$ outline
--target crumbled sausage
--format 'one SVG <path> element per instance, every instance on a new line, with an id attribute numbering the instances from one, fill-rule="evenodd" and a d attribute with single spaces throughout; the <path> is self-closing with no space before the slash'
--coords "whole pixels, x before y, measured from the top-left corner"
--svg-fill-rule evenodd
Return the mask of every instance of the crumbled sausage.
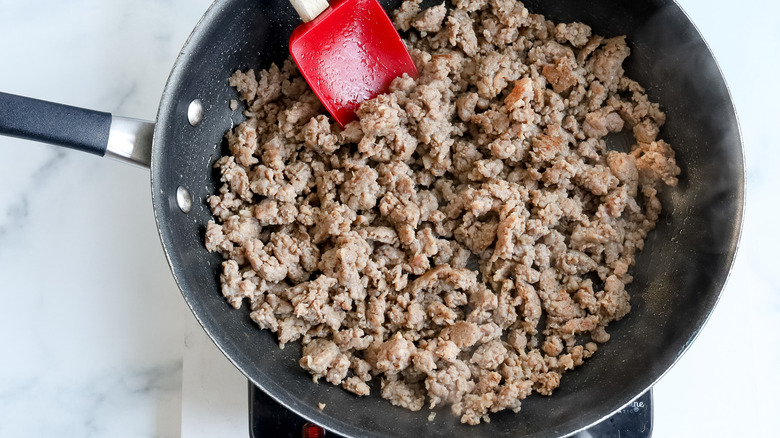
<path id="1" fill-rule="evenodd" d="M 630 55 L 630 50 L 625 41 L 625 36 L 621 36 L 606 40 L 603 47 L 597 50 L 591 58 L 590 65 L 593 73 L 599 81 L 611 90 L 616 89 L 619 81 L 623 73 L 622 63 Z"/>
<path id="2" fill-rule="evenodd" d="M 459 348 L 472 347 L 480 339 L 481 334 L 477 326 L 470 322 L 462 321 L 458 321 L 450 327 L 449 335 L 449 339 Z"/>
<path id="3" fill-rule="evenodd" d="M 388 400 L 394 405 L 403 407 L 413 411 L 417 411 L 423 408 L 425 397 L 421 387 L 417 384 L 413 385 L 406 384 L 403 380 L 390 379 L 382 379 L 381 388 L 382 397 Z"/>
<path id="4" fill-rule="evenodd" d="M 403 31 L 420 76 L 395 78 L 387 92 L 360 104 L 356 120 L 341 129 L 326 113 L 291 61 L 260 71 L 235 72 L 228 80 L 244 103 L 246 120 L 226 134 L 228 154 L 215 162 L 219 187 L 207 200 L 213 214 L 203 233 L 206 249 L 225 258 L 219 273 L 222 295 L 236 309 L 249 302 L 251 319 L 277 335 L 280 346 L 301 339 L 303 347 L 299 364 L 311 374 L 362 397 L 376 390 L 393 404 L 414 410 L 446 404 L 467 425 L 489 420 L 488 414 L 506 409 L 519 412 L 522 400 L 535 392 L 548 396 L 560 385 L 563 372 L 579 366 L 610 338 L 607 326 L 630 312 L 630 267 L 660 215 L 662 186 L 676 186 L 680 172 L 672 146 L 658 136 L 667 117 L 639 84 L 624 76 L 623 63 L 631 52 L 623 36 L 605 39 L 581 23 L 551 23 L 514 0 L 456 0 L 421 10 L 421 0 L 406 0 L 393 15 L 396 27 Z M 635 141 L 629 152 L 609 151 L 605 137 L 612 133 L 633 135 Z"/>
<path id="5" fill-rule="evenodd" d="M 476 349 L 471 358 L 471 362 L 476 364 L 484 369 L 494 370 L 504 361 L 507 350 L 500 341 L 492 341 L 482 345 Z"/>
<path id="6" fill-rule="evenodd" d="M 560 23 L 555 28 L 555 38 L 560 43 L 569 42 L 574 48 L 579 48 L 585 45 L 588 41 L 591 35 L 591 28 L 583 23 Z"/>
<path id="7" fill-rule="evenodd" d="M 378 349 L 377 354 L 376 368 L 380 371 L 390 374 L 398 372 L 405 369 L 409 366 L 414 347 L 412 343 L 397 334 L 394 338 L 381 344 Z"/>
<path id="8" fill-rule="evenodd" d="M 360 396 L 366 396 L 370 394 L 370 387 L 366 383 L 356 376 L 353 376 L 346 379 L 342 384 L 345 389 L 356 394 Z"/>
<path id="9" fill-rule="evenodd" d="M 411 23 L 414 28 L 422 32 L 433 33 L 440 31 L 442 28 L 442 23 L 446 15 L 447 10 L 444 3 L 427 9 L 416 17 Z"/>

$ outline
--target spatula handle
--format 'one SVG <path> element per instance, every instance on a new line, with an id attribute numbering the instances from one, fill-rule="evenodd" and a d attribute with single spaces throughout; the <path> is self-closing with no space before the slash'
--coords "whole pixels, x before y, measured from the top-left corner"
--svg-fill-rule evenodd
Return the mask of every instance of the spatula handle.
<path id="1" fill-rule="evenodd" d="M 301 18 L 303 22 L 308 22 L 313 20 L 329 6 L 328 1 L 326 0 L 289 0 Z"/>

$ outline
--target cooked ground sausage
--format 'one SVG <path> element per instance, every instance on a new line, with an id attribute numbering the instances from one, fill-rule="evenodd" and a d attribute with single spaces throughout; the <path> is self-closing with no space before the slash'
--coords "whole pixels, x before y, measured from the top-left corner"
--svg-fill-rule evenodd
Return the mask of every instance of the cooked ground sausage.
<path id="1" fill-rule="evenodd" d="M 629 270 L 660 215 L 659 189 L 676 185 L 679 172 L 672 146 L 657 137 L 666 117 L 638 84 L 624 76 L 622 64 L 630 52 L 624 36 L 604 40 L 583 23 L 552 23 L 514 0 L 456 0 L 454 10 L 441 5 L 421 12 L 419 0 L 407 0 L 394 15 L 420 73 L 416 80 L 404 75 L 393 82 L 388 93 L 361 104 L 357 120 L 342 129 L 329 118 L 290 60 L 261 72 L 237 71 L 230 80 L 246 104 L 245 121 L 226 135 L 230 153 L 216 162 L 222 185 L 208 200 L 214 215 L 205 232 L 206 247 L 223 255 L 222 293 L 234 308 L 249 300 L 253 320 L 278 334 L 280 345 L 301 339 L 304 347 L 300 365 L 313 375 L 361 396 L 377 391 L 394 404 L 413 410 L 448 402 L 465 423 L 476 424 L 503 409 L 519 410 L 521 400 L 535 391 L 547 396 L 557 387 L 564 372 L 582 364 L 609 336 L 606 326 L 631 311 L 626 285 L 632 281 Z M 631 152 L 609 150 L 604 136 L 618 131 L 635 137 Z"/>

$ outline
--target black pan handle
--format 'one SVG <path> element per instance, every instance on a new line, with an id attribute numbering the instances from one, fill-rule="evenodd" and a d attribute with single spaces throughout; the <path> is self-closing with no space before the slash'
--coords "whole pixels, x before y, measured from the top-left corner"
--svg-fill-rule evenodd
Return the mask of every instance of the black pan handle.
<path id="1" fill-rule="evenodd" d="M 150 165 L 154 123 L 138 120 L 113 116 L 109 113 L 91 110 L 0 92 L 0 134 L 57 145 L 101 156 L 106 156 L 146 167 Z"/>

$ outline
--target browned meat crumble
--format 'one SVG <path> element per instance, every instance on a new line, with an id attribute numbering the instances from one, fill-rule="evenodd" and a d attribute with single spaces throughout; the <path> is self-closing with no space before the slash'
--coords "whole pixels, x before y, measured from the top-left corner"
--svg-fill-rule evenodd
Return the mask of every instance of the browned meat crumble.
<path id="1" fill-rule="evenodd" d="M 610 338 L 605 326 L 629 313 L 629 270 L 661 211 L 658 191 L 663 184 L 675 186 L 679 172 L 671 146 L 657 137 L 666 117 L 638 83 L 624 76 L 622 64 L 630 52 L 624 37 L 603 38 L 581 23 L 552 23 L 514 0 L 454 0 L 454 10 L 443 5 L 420 11 L 419 0 L 407 0 L 395 14 L 395 25 L 404 32 L 421 76 L 395 79 L 389 93 L 361 104 L 358 120 L 341 129 L 325 113 L 291 61 L 259 72 L 236 72 L 230 80 L 246 104 L 247 120 L 226 134 L 231 153 L 216 161 L 222 187 L 207 200 L 216 218 L 207 225 L 205 247 L 223 255 L 222 293 L 236 309 L 247 299 L 256 324 L 277 333 L 280 345 L 300 339 L 304 345 L 300 365 L 313 375 L 361 396 L 377 391 L 392 403 L 412 410 L 448 403 L 465 424 L 489 421 L 488 414 L 506 409 L 519 411 L 522 399 L 534 392 L 550 396 L 564 372 L 580 365 Z M 629 153 L 607 150 L 605 135 L 627 131 L 637 140 Z"/>

